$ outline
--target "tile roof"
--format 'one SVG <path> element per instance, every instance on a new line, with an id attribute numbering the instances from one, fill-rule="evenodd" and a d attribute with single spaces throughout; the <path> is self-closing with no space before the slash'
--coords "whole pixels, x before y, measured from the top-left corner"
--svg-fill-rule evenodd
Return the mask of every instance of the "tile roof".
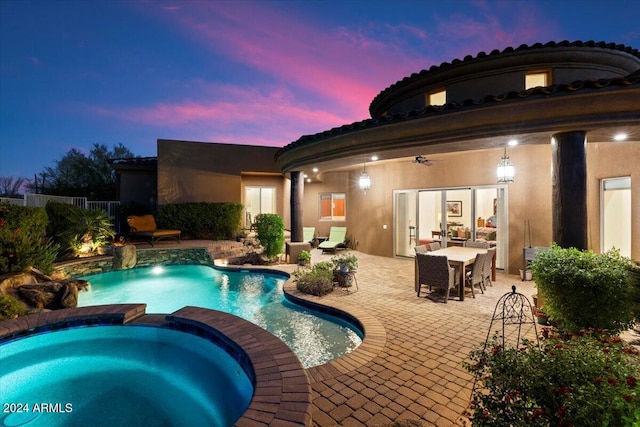
<path id="1" fill-rule="evenodd" d="M 452 112 L 485 104 L 491 104 L 514 100 L 519 100 L 541 98 L 547 98 L 551 96 L 560 96 L 583 91 L 591 91 L 609 88 L 622 88 L 634 85 L 640 85 L 640 74 L 634 72 L 631 76 L 606 79 L 581 80 L 566 84 L 558 84 L 545 87 L 538 87 L 521 91 L 512 91 L 498 95 L 488 95 L 478 100 L 470 99 L 460 102 L 451 102 L 438 106 L 428 106 L 400 113 L 390 114 L 377 118 L 367 119 L 338 127 L 311 135 L 304 135 L 297 140 L 280 149 L 276 154 L 276 158 L 289 149 L 297 147 L 313 142 L 319 141 L 340 135 L 394 123 L 398 123 L 433 115 Z"/>
<path id="2" fill-rule="evenodd" d="M 498 57 L 510 53 L 540 49 L 551 48 L 581 47 L 610 49 L 624 52 L 640 58 L 640 50 L 620 44 L 590 41 L 582 42 L 584 41 L 566 41 L 556 42 L 552 41 L 547 43 L 536 43 L 530 46 L 525 44 L 520 45 L 516 48 L 508 47 L 502 50 L 495 49 L 488 54 L 484 52 L 480 52 L 474 58 L 471 54 L 466 56 L 461 60 L 456 58 L 450 62 L 444 62 L 438 66 L 434 65 L 427 70 L 422 69 L 419 73 L 414 73 L 393 84 L 380 92 L 370 103 L 370 109 L 384 96 L 388 93 L 422 78 L 427 75 L 464 64 L 491 57 Z"/>

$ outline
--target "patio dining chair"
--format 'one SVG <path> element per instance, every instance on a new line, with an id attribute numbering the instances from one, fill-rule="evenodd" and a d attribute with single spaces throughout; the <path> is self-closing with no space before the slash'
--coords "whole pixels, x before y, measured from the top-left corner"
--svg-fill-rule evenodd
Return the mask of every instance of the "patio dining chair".
<path id="1" fill-rule="evenodd" d="M 470 240 L 466 242 L 466 247 L 476 248 L 485 249 L 489 249 L 489 243 L 485 241 L 472 241 Z"/>
<path id="2" fill-rule="evenodd" d="M 466 272 L 465 282 L 465 286 L 470 286 L 473 298 L 475 298 L 475 289 L 476 285 L 484 295 L 483 273 L 485 258 L 487 257 L 487 253 L 478 253 L 473 263 L 471 271 Z"/>
<path id="3" fill-rule="evenodd" d="M 443 293 L 444 299 L 443 303 L 447 303 L 451 289 L 454 288 L 457 282 L 456 275 L 456 270 L 449 265 L 447 257 L 428 254 L 416 253 L 418 267 L 417 271 L 418 277 L 418 281 L 417 296 L 420 297 L 422 286 L 427 286 L 431 292 L 434 288 Z"/>
<path id="4" fill-rule="evenodd" d="M 431 251 L 436 251 L 440 249 L 441 249 L 441 244 L 438 242 L 433 242 L 428 244 L 428 250 Z"/>
<path id="5" fill-rule="evenodd" d="M 488 249 L 485 259 L 484 263 L 483 274 L 483 285 L 486 290 L 487 284 L 492 287 L 492 267 L 493 261 L 496 256 L 496 247 Z"/>

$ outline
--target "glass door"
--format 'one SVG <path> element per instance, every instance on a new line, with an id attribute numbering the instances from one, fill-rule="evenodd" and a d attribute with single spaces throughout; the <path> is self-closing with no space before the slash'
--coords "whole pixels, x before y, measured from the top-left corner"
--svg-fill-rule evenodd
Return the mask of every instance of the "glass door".
<path id="1" fill-rule="evenodd" d="M 505 259 L 507 254 L 508 232 L 508 219 L 505 187 L 499 187 L 475 188 L 475 240 L 485 240 L 495 244 L 496 248 L 496 267 L 502 270 L 507 263 Z"/>
<path id="2" fill-rule="evenodd" d="M 250 228 L 255 220 L 255 216 L 262 213 L 275 213 L 276 197 L 276 191 L 275 187 L 253 187 L 247 186 L 245 189 L 244 206 L 245 204 L 245 227 Z"/>
<path id="3" fill-rule="evenodd" d="M 415 253 L 414 248 L 417 244 L 417 222 L 416 218 L 417 206 L 417 191 L 399 191 L 395 193 L 394 203 L 395 207 L 394 213 L 395 219 L 395 227 L 394 244 L 395 254 L 399 256 L 411 256 Z"/>
<path id="4" fill-rule="evenodd" d="M 619 250 L 621 255 L 627 257 L 631 256 L 631 177 L 622 177 L 620 178 L 603 179 L 601 182 L 601 249 L 602 252 L 615 248 Z"/>

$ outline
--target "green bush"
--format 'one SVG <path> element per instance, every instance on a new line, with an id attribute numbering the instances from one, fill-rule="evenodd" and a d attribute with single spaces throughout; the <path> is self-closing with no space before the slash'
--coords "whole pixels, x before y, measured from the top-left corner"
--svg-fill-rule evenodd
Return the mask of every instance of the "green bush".
<path id="1" fill-rule="evenodd" d="M 83 244 L 91 253 L 96 251 L 98 247 L 111 243 L 115 234 L 110 217 L 103 209 L 89 210 L 69 204 L 49 201 L 46 206 L 47 214 L 49 218 L 48 235 L 52 237 L 53 241 L 60 246 L 62 254 L 76 257 L 83 248 Z"/>
<path id="2" fill-rule="evenodd" d="M 309 268 L 297 269 L 293 274 L 296 280 L 296 288 L 301 292 L 312 295 L 319 296 L 323 296 L 333 291 L 333 265 L 329 262 L 320 262 Z"/>
<path id="3" fill-rule="evenodd" d="M 628 267 L 628 273 L 630 280 L 631 289 L 632 295 L 631 297 L 633 308 L 634 317 L 636 321 L 640 320 L 640 263 L 634 260 Z"/>
<path id="4" fill-rule="evenodd" d="M 115 231 L 111 223 L 111 217 L 103 210 L 98 209 L 92 210 L 81 209 L 79 212 L 75 212 L 69 219 L 68 229 L 64 233 L 65 239 L 73 249 L 75 255 L 84 250 L 88 250 L 95 253 L 99 247 L 112 243 Z"/>
<path id="5" fill-rule="evenodd" d="M 531 266 L 532 274 L 539 292 L 544 298 L 544 310 L 562 330 L 575 331 L 591 327 L 607 329 L 616 332 L 628 329 L 634 322 L 632 295 L 633 291 L 629 278 L 628 269 L 630 262 L 627 258 L 622 257 L 616 249 L 602 254 L 597 254 L 591 251 L 581 251 L 574 248 L 566 249 L 553 245 L 551 249 L 539 252 Z"/>
<path id="6" fill-rule="evenodd" d="M 0 204 L 0 273 L 15 272 L 22 271 L 29 267 L 35 267 L 46 273 L 53 271 L 53 264 L 57 254 L 59 246 L 48 242 L 43 244 L 46 229 L 48 221 L 47 214 L 44 208 L 27 207 L 5 204 Z"/>
<path id="7" fill-rule="evenodd" d="M 237 233 L 241 229 L 243 208 L 242 204 L 236 203 L 216 203 L 198 202 L 194 203 L 172 204 L 161 206 L 155 217 L 158 228 L 178 229 L 188 236 L 198 239 L 227 240 L 235 240 Z"/>
<path id="8" fill-rule="evenodd" d="M 258 214 L 255 219 L 257 234 L 257 238 L 264 249 L 263 255 L 269 259 L 272 259 L 278 256 L 282 252 L 284 244 L 284 223 L 281 217 L 276 214 Z"/>
<path id="9" fill-rule="evenodd" d="M 590 330 L 562 336 L 544 328 L 540 348 L 533 342 L 524 340 L 521 348 L 503 348 L 501 337 L 495 336 L 484 346 L 473 351 L 470 356 L 471 362 L 465 362 L 466 369 L 474 374 L 478 382 L 472 396 L 471 419 L 473 426 L 635 426 L 640 422 L 640 389 L 637 384 L 640 373 L 640 360 L 637 349 L 623 345 L 620 338 Z"/>
<path id="10" fill-rule="evenodd" d="M 25 308 L 23 304 L 16 300 L 12 297 L 8 295 L 0 295 L 0 321 L 15 318 L 22 315 L 26 314 L 27 310 Z"/>
<path id="11" fill-rule="evenodd" d="M 57 202 L 55 201 L 48 201 L 45 208 L 48 216 L 47 236 L 50 236 L 53 240 L 53 242 L 59 245 L 61 253 L 64 254 L 73 253 L 73 248 L 69 239 L 68 234 L 70 223 L 70 219 L 81 214 L 82 208 L 71 204 Z"/>

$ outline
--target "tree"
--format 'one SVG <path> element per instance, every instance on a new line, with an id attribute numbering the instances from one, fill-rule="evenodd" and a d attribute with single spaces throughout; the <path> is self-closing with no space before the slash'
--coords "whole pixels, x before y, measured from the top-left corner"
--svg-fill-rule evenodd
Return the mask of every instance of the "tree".
<path id="1" fill-rule="evenodd" d="M 7 176 L 0 176 L 0 196 L 5 197 L 20 197 L 23 184 L 25 184 L 25 178 L 20 178 L 22 177 L 15 178 Z"/>
<path id="2" fill-rule="evenodd" d="M 109 159 L 135 157 L 128 148 L 119 143 L 110 151 L 106 145 L 95 143 L 88 156 L 74 148 L 57 161 L 55 167 L 48 167 L 41 173 L 38 182 L 30 186 L 31 189 L 41 193 L 77 197 L 86 197 L 90 200 L 111 200 L 115 198 L 116 190 L 115 172 L 109 164 Z"/>

